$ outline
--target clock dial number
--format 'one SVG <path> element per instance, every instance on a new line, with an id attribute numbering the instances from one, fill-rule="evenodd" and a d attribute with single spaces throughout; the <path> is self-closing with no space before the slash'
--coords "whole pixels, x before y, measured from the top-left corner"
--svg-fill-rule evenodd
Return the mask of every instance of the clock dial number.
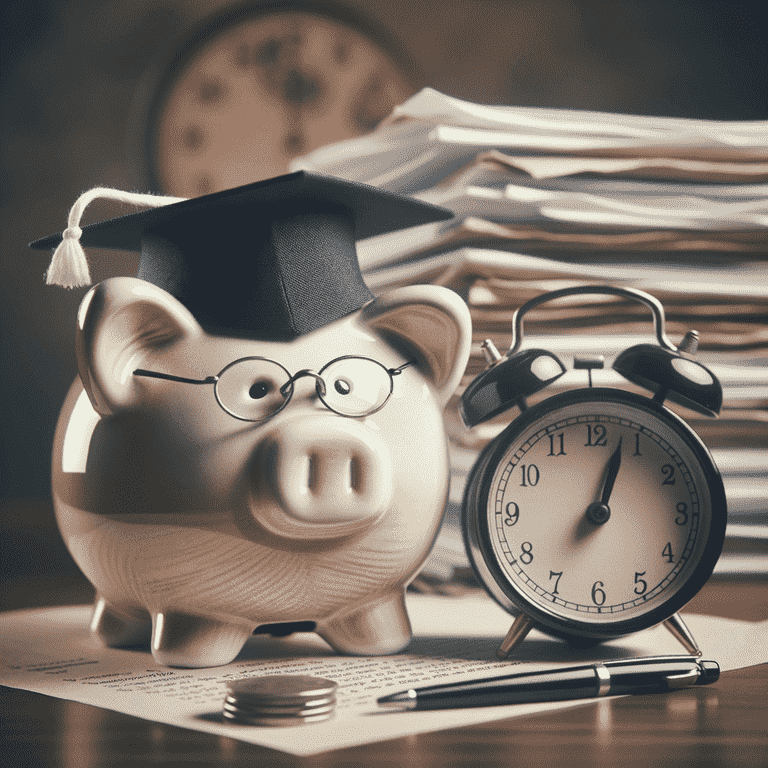
<path id="1" fill-rule="evenodd" d="M 646 612 L 675 593 L 696 561 L 697 546 L 702 542 L 700 522 L 706 482 L 691 451 L 658 416 L 617 403 L 600 403 L 589 409 L 577 406 L 539 417 L 509 442 L 491 480 L 487 510 L 497 520 L 489 529 L 497 562 L 514 588 L 549 614 L 596 623 L 607 623 Z M 588 513 L 601 508 L 607 515 L 596 522 Z M 525 488 L 525 514 L 521 514 L 519 494 Z M 647 552 L 659 552 L 654 562 L 648 562 Z M 592 448 L 609 448 L 610 457 L 603 452 Z M 613 583 L 626 586 L 609 588 Z"/>
<path id="2" fill-rule="evenodd" d="M 540 473 L 537 465 L 533 464 L 525 465 L 524 463 L 521 467 L 522 478 L 520 484 L 521 487 L 534 487 L 538 484 L 540 477 Z"/>
<path id="3" fill-rule="evenodd" d="M 564 446 L 564 433 L 560 432 L 559 434 L 548 434 L 550 445 L 548 456 L 563 456 L 567 455 Z"/>
<path id="4" fill-rule="evenodd" d="M 277 97 L 282 99 L 288 104 L 295 107 L 309 106 L 324 97 L 325 87 L 316 74 L 302 67 L 301 59 L 302 49 L 306 44 L 300 35 L 293 33 L 269 38 L 254 47 L 250 59 L 256 71 L 260 70 L 267 86 Z"/>
<path id="5" fill-rule="evenodd" d="M 506 504 L 506 515 L 503 523 L 508 526 L 514 526 L 518 521 L 520 512 L 518 503 L 510 502 Z"/>
<path id="6" fill-rule="evenodd" d="M 603 581 L 597 581 L 592 585 L 591 596 L 592 600 L 595 605 L 600 606 L 604 605 L 606 598 L 606 594 L 603 588 L 605 586 Z"/>
<path id="7" fill-rule="evenodd" d="M 605 426 L 601 424 L 587 424 L 587 441 L 584 445 L 588 447 L 594 446 L 603 447 L 607 446 L 607 431 Z"/>

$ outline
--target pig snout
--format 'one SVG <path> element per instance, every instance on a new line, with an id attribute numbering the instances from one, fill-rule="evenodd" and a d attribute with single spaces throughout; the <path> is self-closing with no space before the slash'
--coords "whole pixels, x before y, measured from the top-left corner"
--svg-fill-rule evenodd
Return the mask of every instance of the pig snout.
<path id="1" fill-rule="evenodd" d="M 321 418 L 311 416 L 289 419 L 276 426 L 264 439 L 257 453 L 252 511 L 257 520 L 274 533 L 308 539 L 345 535 L 368 526 L 377 519 L 390 507 L 393 497 L 393 473 L 389 448 L 377 432 L 360 422 L 336 417 Z"/>

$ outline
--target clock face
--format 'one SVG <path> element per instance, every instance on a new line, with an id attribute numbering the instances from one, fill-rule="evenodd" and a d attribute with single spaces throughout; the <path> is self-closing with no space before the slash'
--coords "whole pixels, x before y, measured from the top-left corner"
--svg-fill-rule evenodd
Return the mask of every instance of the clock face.
<path id="1" fill-rule="evenodd" d="M 725 498 L 720 477 L 705 447 L 681 420 L 651 400 L 618 390 L 590 389 L 559 395 L 535 406 L 514 423 L 484 458 L 479 488 L 468 520 L 476 545 L 472 560 L 481 559 L 494 595 L 539 618 L 544 624 L 564 632 L 600 637 L 622 633 L 663 621 L 689 600 L 710 575 L 723 543 L 726 515 Z"/>
<path id="2" fill-rule="evenodd" d="M 171 70 L 155 102 L 149 140 L 154 186 L 169 194 L 186 197 L 197 196 L 283 174 L 292 159 L 323 145 L 369 132 L 415 90 L 391 53 L 357 28 L 338 19 L 286 4 L 283 10 L 271 9 L 238 14 L 208 28 L 207 32 L 196 35 Z"/>

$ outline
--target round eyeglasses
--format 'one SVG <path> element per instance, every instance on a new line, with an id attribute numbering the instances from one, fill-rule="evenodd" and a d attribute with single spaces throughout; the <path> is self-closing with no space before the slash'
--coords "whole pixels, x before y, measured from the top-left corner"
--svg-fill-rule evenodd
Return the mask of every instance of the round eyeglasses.
<path id="1" fill-rule="evenodd" d="M 348 355 L 334 359 L 317 372 L 305 368 L 292 376 L 279 362 L 263 357 L 243 357 L 229 364 L 218 374 L 201 379 L 193 379 L 142 369 L 133 370 L 133 375 L 194 384 L 213 384 L 215 398 L 221 408 L 236 419 L 252 422 L 263 422 L 273 417 L 287 405 L 293 394 L 295 381 L 303 377 L 314 378 L 317 396 L 329 410 L 346 417 L 358 418 L 375 413 L 385 405 L 393 390 L 393 378 L 416 361 L 409 361 L 396 368 L 388 368 L 372 358 Z"/>

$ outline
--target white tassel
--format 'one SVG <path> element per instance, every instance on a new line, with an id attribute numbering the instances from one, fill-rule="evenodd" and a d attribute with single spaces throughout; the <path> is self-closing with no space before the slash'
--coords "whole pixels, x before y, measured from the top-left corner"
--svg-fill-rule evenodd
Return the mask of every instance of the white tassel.
<path id="1" fill-rule="evenodd" d="M 90 285 L 91 279 L 85 253 L 79 241 L 82 234 L 80 221 L 87 205 L 95 199 L 107 199 L 150 207 L 156 207 L 181 202 L 188 198 L 183 198 L 134 193 L 108 188 L 94 188 L 82 194 L 71 208 L 68 220 L 68 226 L 62 234 L 62 241 L 56 249 L 46 274 L 46 284 L 72 288 Z"/>

